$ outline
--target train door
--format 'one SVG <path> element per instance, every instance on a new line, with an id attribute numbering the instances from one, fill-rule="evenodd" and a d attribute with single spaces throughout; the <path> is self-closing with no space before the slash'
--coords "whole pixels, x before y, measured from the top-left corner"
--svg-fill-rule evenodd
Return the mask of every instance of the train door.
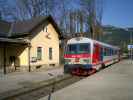
<path id="1" fill-rule="evenodd" d="M 100 56 L 100 45 L 98 44 L 94 44 L 94 46 L 93 50 L 94 48 L 93 53 L 93 63 L 98 63 L 99 62 L 101 57 Z"/>
<path id="2" fill-rule="evenodd" d="M 103 49 L 105 48 L 101 47 L 100 48 L 100 61 L 103 61 Z"/>

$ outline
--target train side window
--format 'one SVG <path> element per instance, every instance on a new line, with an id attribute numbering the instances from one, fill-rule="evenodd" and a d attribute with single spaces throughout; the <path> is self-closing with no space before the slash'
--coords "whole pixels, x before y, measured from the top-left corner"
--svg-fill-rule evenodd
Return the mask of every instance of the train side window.
<path id="1" fill-rule="evenodd" d="M 116 55 L 116 50 L 114 50 L 114 55 Z"/>
<path id="2" fill-rule="evenodd" d="M 103 54 L 105 57 L 105 48 L 103 46 Z"/>
<path id="3" fill-rule="evenodd" d="M 110 56 L 110 48 L 108 48 L 108 56 Z"/>
<path id="4" fill-rule="evenodd" d="M 109 48 L 109 56 L 113 55 L 111 53 L 111 48 Z"/>
<path id="5" fill-rule="evenodd" d="M 108 49 L 106 47 L 106 56 L 108 56 Z"/>
<path id="6" fill-rule="evenodd" d="M 111 55 L 115 55 L 113 53 L 113 49 L 111 49 Z"/>
<path id="7" fill-rule="evenodd" d="M 114 50 L 114 55 L 116 55 L 116 50 Z"/>
<path id="8" fill-rule="evenodd" d="M 112 55 L 114 55 L 114 50 L 112 48 Z"/>
<path id="9" fill-rule="evenodd" d="M 117 49 L 116 51 L 115 49 L 115 55 L 119 54 L 118 53 Z"/>
<path id="10" fill-rule="evenodd" d="M 101 46 L 100 51 L 103 56 L 103 54 L 104 50 L 103 52 L 104 48 L 102 47 Z"/>
<path id="11" fill-rule="evenodd" d="M 104 56 L 106 56 L 107 55 L 106 50 L 108 49 L 104 48 Z"/>
<path id="12" fill-rule="evenodd" d="M 111 56 L 111 48 L 109 48 L 109 56 Z"/>
<path id="13" fill-rule="evenodd" d="M 109 48 L 107 48 L 107 56 L 110 56 Z"/>
<path id="14" fill-rule="evenodd" d="M 112 52 L 112 47 L 110 50 L 110 55 L 112 56 L 113 55 Z"/>
<path id="15" fill-rule="evenodd" d="M 114 50 L 112 50 L 112 54 L 114 55 Z"/>
<path id="16" fill-rule="evenodd" d="M 111 48 L 109 48 L 109 56 L 111 56 Z"/>

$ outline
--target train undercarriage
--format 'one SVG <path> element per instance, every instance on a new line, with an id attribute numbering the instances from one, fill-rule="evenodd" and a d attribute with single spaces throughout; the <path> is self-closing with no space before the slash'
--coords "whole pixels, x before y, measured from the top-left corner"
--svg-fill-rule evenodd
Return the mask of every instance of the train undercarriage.
<path id="1" fill-rule="evenodd" d="M 71 67 L 69 66 L 64 66 L 64 73 L 67 73 L 78 76 L 88 76 L 93 74 L 96 73 L 97 70 L 91 67 L 87 68 L 86 69 L 83 65 L 79 66 L 81 65 L 76 65 L 72 66 Z"/>

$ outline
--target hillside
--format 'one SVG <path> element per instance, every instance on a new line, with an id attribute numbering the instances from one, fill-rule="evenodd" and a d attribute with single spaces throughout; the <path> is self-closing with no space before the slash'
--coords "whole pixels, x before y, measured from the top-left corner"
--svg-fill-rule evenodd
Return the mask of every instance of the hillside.
<path id="1" fill-rule="evenodd" d="M 127 47 L 127 46 L 130 42 L 130 33 L 131 31 L 132 33 L 133 35 L 133 28 L 128 28 L 130 31 L 130 32 L 126 30 L 127 29 L 119 28 L 113 26 L 107 25 L 109 26 L 105 26 L 103 27 L 104 33 L 103 37 L 101 39 L 102 41 L 113 45 L 116 45 L 124 49 L 124 51 Z"/>

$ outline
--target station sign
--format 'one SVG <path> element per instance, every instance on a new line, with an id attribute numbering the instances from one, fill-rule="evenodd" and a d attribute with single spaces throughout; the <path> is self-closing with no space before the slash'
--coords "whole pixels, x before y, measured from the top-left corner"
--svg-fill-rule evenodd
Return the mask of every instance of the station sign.
<path id="1" fill-rule="evenodd" d="M 133 49 L 133 45 L 128 45 L 128 50 Z"/>

